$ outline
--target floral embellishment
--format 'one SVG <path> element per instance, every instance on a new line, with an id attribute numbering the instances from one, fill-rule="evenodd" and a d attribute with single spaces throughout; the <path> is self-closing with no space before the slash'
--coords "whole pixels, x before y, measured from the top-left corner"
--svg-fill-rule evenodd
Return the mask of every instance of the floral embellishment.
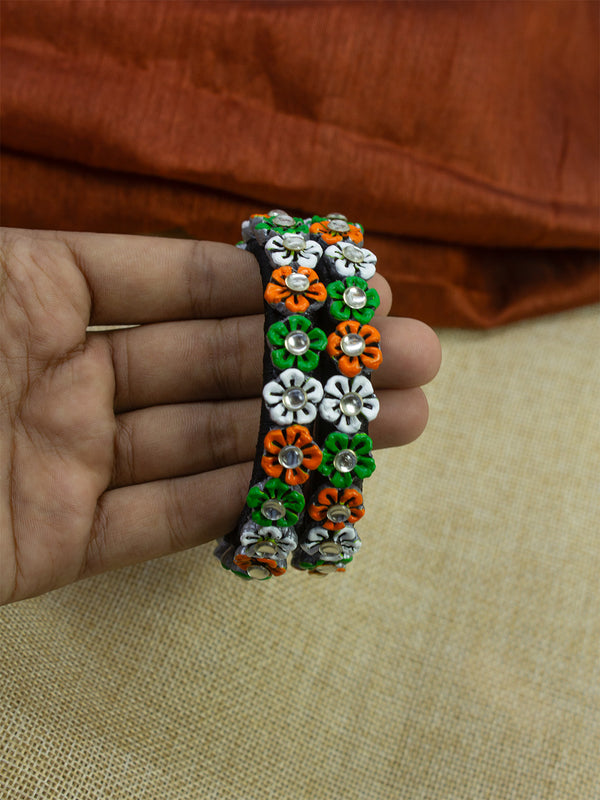
<path id="1" fill-rule="evenodd" d="M 322 523 L 322 527 L 328 530 L 340 530 L 348 524 L 353 524 L 361 518 L 365 513 L 362 494 L 354 487 L 339 489 L 332 486 L 326 486 L 320 490 L 308 509 L 309 516 L 316 521 Z"/>
<path id="2" fill-rule="evenodd" d="M 346 219 L 338 218 L 333 219 L 314 216 L 309 229 L 311 235 L 319 236 L 325 244 L 330 245 L 349 240 L 359 245 L 363 243 L 364 233 L 362 226 L 356 223 L 348 223 Z"/>
<path id="3" fill-rule="evenodd" d="M 355 319 L 362 324 L 367 324 L 371 320 L 380 304 L 380 300 L 377 290 L 368 287 L 367 282 L 359 276 L 351 275 L 344 280 L 334 281 L 328 285 L 327 291 L 331 301 L 329 308 L 331 316 L 339 320 Z"/>
<path id="4" fill-rule="evenodd" d="M 336 488 L 342 488 L 350 486 L 355 480 L 362 480 L 370 476 L 375 471 L 375 462 L 371 454 L 373 443 L 371 438 L 365 433 L 359 432 L 350 440 L 348 435 L 340 431 L 334 431 L 326 437 L 323 447 L 323 457 L 318 470 L 327 477 Z"/>
<path id="5" fill-rule="evenodd" d="M 343 277 L 357 275 L 365 280 L 369 279 L 375 274 L 377 258 L 369 249 L 357 247 L 356 245 L 347 243 L 329 245 L 325 251 L 325 256 L 331 260 L 337 273 Z"/>
<path id="6" fill-rule="evenodd" d="M 306 425 L 310 423 L 315 419 L 317 411 L 317 405 L 323 397 L 323 385 L 316 379 L 308 376 L 298 369 L 291 368 L 281 372 L 276 379 L 267 383 L 263 389 L 263 397 L 272 421 L 277 425 L 286 426 L 295 423 Z"/>
<path id="7" fill-rule="evenodd" d="M 319 412 L 322 418 L 335 425 L 338 430 L 349 434 L 359 432 L 361 425 L 361 419 L 370 422 L 375 419 L 379 411 L 379 401 L 374 392 L 371 382 L 361 374 L 350 381 L 346 377 L 339 375 L 329 378 L 324 387 L 324 396 L 319 406 Z"/>
<path id="8" fill-rule="evenodd" d="M 308 234 L 308 224 L 303 218 L 293 217 L 281 209 L 271 211 L 267 214 L 252 214 L 248 223 L 250 235 L 254 234 L 264 244 L 268 236 L 271 232 L 281 235 L 288 233 Z M 244 231 L 244 223 L 241 230 Z"/>
<path id="9" fill-rule="evenodd" d="M 322 247 L 318 242 L 307 239 L 301 234 L 295 233 L 285 233 L 281 236 L 277 235 L 272 237 L 265 245 L 265 251 L 272 262 L 276 267 L 287 266 L 314 268 L 317 264 L 323 253 Z"/>
<path id="10" fill-rule="evenodd" d="M 327 346 L 327 337 L 321 329 L 313 326 L 307 318 L 299 315 L 293 315 L 284 320 L 279 321 L 270 326 L 267 332 L 267 340 L 272 349 L 271 358 L 275 367 L 280 370 L 296 367 L 305 372 L 311 372 L 318 366 L 320 353 Z"/>
<path id="11" fill-rule="evenodd" d="M 258 574 L 255 572 L 257 579 L 262 580 L 268 579 L 272 576 L 280 576 L 286 572 L 286 566 L 279 563 L 276 560 L 268 558 L 257 558 L 249 555 L 243 551 L 235 554 L 233 561 L 237 567 L 247 573 L 249 577 L 254 577 L 253 571 L 257 570 Z"/>
<path id="12" fill-rule="evenodd" d="M 283 480 L 290 485 L 296 485 L 306 482 L 309 477 L 309 471 L 317 468 L 321 464 L 322 454 L 320 449 L 314 442 L 310 432 L 306 427 L 299 425 L 293 425 L 283 429 L 274 429 L 267 433 L 264 439 L 264 446 L 265 452 L 261 461 L 262 468 L 268 475 L 274 478 L 279 478 L 283 476 Z"/>
<path id="13" fill-rule="evenodd" d="M 335 331 L 328 336 L 327 352 L 337 363 L 338 367 L 343 374 L 350 377 L 357 375 L 365 368 L 372 370 L 378 368 L 382 361 L 382 355 L 380 347 L 380 335 L 377 329 L 369 325 L 361 325 L 357 320 L 348 320 L 337 325 Z"/>
<path id="14" fill-rule="evenodd" d="M 308 555 L 313 556 L 317 555 L 325 561 L 350 561 L 360 548 L 362 543 L 353 525 L 346 525 L 336 531 L 332 531 L 320 526 L 316 526 L 309 530 L 306 542 L 302 543 L 301 547 Z"/>
<path id="15" fill-rule="evenodd" d="M 327 290 L 315 271 L 306 267 L 300 267 L 294 272 L 291 266 L 284 266 L 274 270 L 264 293 L 264 297 L 267 303 L 283 313 L 305 313 L 311 305 L 315 310 L 321 306 L 327 297 Z"/>
<path id="16" fill-rule="evenodd" d="M 285 559 L 288 555 L 297 545 L 297 537 L 293 528 L 284 528 L 271 525 L 262 527 L 252 522 L 247 522 L 242 529 L 240 537 L 240 544 L 247 549 L 247 554 L 261 558 L 272 558 L 276 560 Z"/>
<path id="17" fill-rule="evenodd" d="M 274 525 L 281 528 L 295 526 L 305 505 L 305 500 L 303 494 L 275 478 L 271 478 L 265 482 L 252 487 L 248 493 L 246 501 L 247 506 L 252 509 L 252 519 L 261 526 L 269 526 Z"/>

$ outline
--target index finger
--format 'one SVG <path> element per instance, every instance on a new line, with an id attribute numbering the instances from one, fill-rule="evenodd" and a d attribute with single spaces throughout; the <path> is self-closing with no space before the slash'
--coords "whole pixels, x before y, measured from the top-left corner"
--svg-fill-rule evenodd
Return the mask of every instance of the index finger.
<path id="1" fill-rule="evenodd" d="M 256 259 L 249 253 L 234 246 L 215 242 L 126 235 L 60 232 L 55 234 L 69 249 L 78 267 L 86 279 L 92 300 L 90 325 L 132 324 L 189 319 L 236 316 L 259 313 L 263 307 L 260 275 Z"/>

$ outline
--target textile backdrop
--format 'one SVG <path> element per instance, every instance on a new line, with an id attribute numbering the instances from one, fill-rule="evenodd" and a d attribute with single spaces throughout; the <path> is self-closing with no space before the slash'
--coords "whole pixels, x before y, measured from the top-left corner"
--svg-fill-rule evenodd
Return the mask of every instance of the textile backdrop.
<path id="1" fill-rule="evenodd" d="M 420 317 L 432 324 L 486 327 L 598 300 L 599 166 L 598 2 L 277 2 L 79 2 L 21 0 L 2 4 L 3 223 L 12 226 L 181 235 L 236 242 L 241 220 L 251 213 L 279 206 L 298 213 L 341 211 L 366 226 L 367 238 L 395 292 L 394 313 Z"/>

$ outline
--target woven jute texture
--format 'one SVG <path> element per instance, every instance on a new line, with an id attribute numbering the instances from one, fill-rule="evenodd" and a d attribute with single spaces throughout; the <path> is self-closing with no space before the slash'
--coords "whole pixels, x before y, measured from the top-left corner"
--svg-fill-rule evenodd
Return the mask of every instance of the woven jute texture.
<path id="1" fill-rule="evenodd" d="M 600 331 L 598 309 L 591 307 L 490 332 L 441 331 L 445 363 L 428 390 L 432 414 L 427 432 L 411 446 L 379 453 L 377 471 L 366 487 L 367 514 L 360 527 L 364 546 L 348 572 L 320 578 L 292 572 L 280 579 L 248 584 L 226 573 L 213 558 L 211 545 L 99 577 L 0 610 L 1 798 L 12 800 L 93 799 L 290 800 L 596 800 L 600 795 L 600 528 L 599 517 L 600 433 L 598 425 Z"/>

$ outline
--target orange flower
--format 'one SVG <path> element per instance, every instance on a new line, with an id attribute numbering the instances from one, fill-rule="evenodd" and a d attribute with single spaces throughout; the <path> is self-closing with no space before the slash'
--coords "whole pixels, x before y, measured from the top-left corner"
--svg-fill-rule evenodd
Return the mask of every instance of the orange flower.
<path id="1" fill-rule="evenodd" d="M 322 523 L 323 527 L 329 530 L 340 530 L 349 524 L 353 524 L 364 515 L 363 498 L 361 493 L 357 489 L 350 487 L 341 490 L 329 485 L 318 492 L 316 502 L 310 505 L 308 512 L 311 518 Z M 331 507 L 340 505 L 346 507 L 350 513 L 346 519 L 338 522 L 328 519 L 327 514 Z"/>
<path id="2" fill-rule="evenodd" d="M 265 453 L 262 458 L 261 465 L 267 475 L 277 478 L 281 477 L 287 485 L 297 485 L 305 482 L 309 477 L 309 470 L 314 470 L 320 465 L 322 458 L 322 452 L 314 442 L 308 429 L 300 425 L 293 425 L 283 429 L 274 429 L 267 433 L 264 440 Z"/>
<path id="3" fill-rule="evenodd" d="M 252 557 L 245 554 L 238 554 L 234 556 L 234 563 L 244 571 L 247 572 L 248 568 L 254 564 L 259 564 L 267 568 L 272 575 L 279 576 L 285 573 L 286 569 L 277 565 L 276 561 L 272 559 Z"/>
<path id="4" fill-rule="evenodd" d="M 341 232 L 330 230 L 329 225 L 330 220 L 322 220 L 311 224 L 309 230 L 310 234 L 315 234 L 321 237 L 324 242 L 329 245 L 334 244 L 343 240 L 349 239 L 356 244 L 361 244 L 363 241 L 363 233 L 359 226 L 349 223 L 348 226 L 349 230 L 346 232 Z"/>
<path id="5" fill-rule="evenodd" d="M 274 270 L 265 291 L 264 296 L 267 303 L 273 306 L 283 302 L 290 313 L 304 313 L 312 303 L 323 303 L 327 297 L 327 292 L 323 283 L 319 281 L 319 277 L 315 271 L 307 267 L 299 267 L 296 274 L 304 276 L 308 281 L 307 288 L 299 290 L 288 286 L 286 280 L 293 274 L 292 266 L 284 266 Z"/>
<path id="6" fill-rule="evenodd" d="M 382 355 L 380 347 L 380 332 L 371 325 L 361 325 L 357 320 L 348 320 L 337 325 L 335 331 L 328 336 L 327 352 L 337 363 L 341 373 L 349 377 L 353 377 L 357 375 L 365 368 L 372 370 L 377 369 L 382 361 Z M 364 345 L 363 351 L 358 352 L 362 346 L 360 340 L 356 336 L 362 338 Z M 356 349 L 356 355 L 351 353 Z"/>

